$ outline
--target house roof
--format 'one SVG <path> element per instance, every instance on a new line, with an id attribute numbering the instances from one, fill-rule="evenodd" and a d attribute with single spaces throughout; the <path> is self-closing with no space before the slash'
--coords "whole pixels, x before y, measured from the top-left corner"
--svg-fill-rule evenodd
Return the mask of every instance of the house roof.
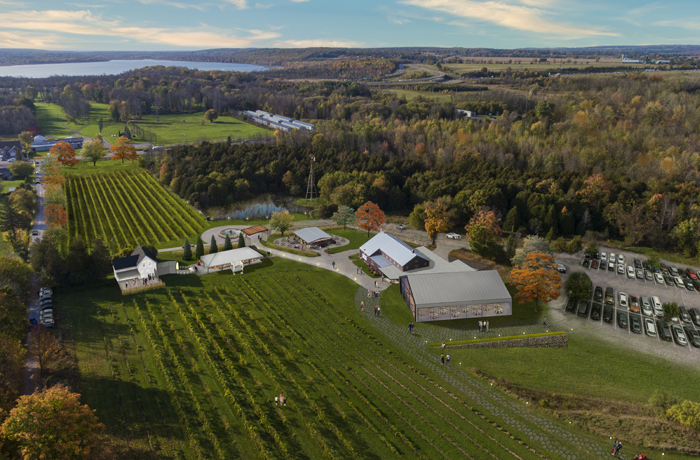
<path id="1" fill-rule="evenodd" d="M 458 261 L 449 262 L 425 247 L 414 248 L 415 253 L 423 257 L 429 261 L 430 265 L 405 272 L 392 264 L 382 267 L 380 264 L 380 270 L 388 279 L 397 280 L 408 273 L 451 273 L 470 272 L 475 271 L 475 269 Z M 374 261 L 376 256 L 370 257 Z"/>
<path id="2" fill-rule="evenodd" d="M 141 262 L 141 261 L 144 257 L 148 257 L 154 261 L 157 261 L 157 257 L 156 254 L 141 245 L 140 245 L 132 252 L 132 256 L 134 255 L 138 256 L 138 259 L 137 264 Z"/>
<path id="3" fill-rule="evenodd" d="M 380 251 L 398 263 L 403 266 L 417 256 L 423 258 L 424 256 L 415 253 L 413 248 L 389 234 L 381 232 L 368 241 L 360 247 L 360 251 L 370 256 Z"/>
<path id="4" fill-rule="evenodd" d="M 295 231 L 294 234 L 296 235 L 308 244 L 323 240 L 332 239 L 333 237 L 324 231 L 317 227 L 307 227 Z"/>
<path id="5" fill-rule="evenodd" d="M 416 305 L 422 308 L 427 307 L 439 307 L 486 303 L 511 302 L 512 298 L 509 292 L 497 271 L 490 270 L 486 271 L 460 272 L 454 273 L 410 273 L 406 275 L 410 284 Z"/>
<path id="6" fill-rule="evenodd" d="M 247 235 L 247 236 L 251 236 L 251 235 L 264 232 L 268 230 L 267 228 L 261 225 L 254 225 L 256 226 L 249 227 L 241 230 L 241 232 Z"/>
<path id="7" fill-rule="evenodd" d="M 112 264 L 115 271 L 130 269 L 138 266 L 139 260 L 139 255 L 131 255 L 126 257 L 118 258 L 112 260 Z"/>
<path id="8" fill-rule="evenodd" d="M 390 262 L 386 259 L 385 259 L 383 255 L 379 254 L 372 256 L 369 258 L 374 261 L 380 268 L 391 266 L 393 267 Z"/>
<path id="9" fill-rule="evenodd" d="M 238 262 L 254 259 L 261 259 L 264 257 L 259 252 L 249 247 L 245 247 L 236 249 L 219 252 L 212 254 L 205 255 L 200 258 L 203 264 L 208 267 L 211 267 L 230 264 L 232 265 Z"/>
<path id="10" fill-rule="evenodd" d="M 119 281 L 128 280 L 136 278 L 141 278 L 140 272 L 136 268 L 133 268 L 115 273 L 115 276 L 118 282 Z"/>

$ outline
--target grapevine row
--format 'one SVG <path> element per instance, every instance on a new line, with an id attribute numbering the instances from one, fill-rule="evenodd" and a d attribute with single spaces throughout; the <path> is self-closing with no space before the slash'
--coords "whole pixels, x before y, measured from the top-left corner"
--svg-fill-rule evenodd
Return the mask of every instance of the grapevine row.
<path id="1" fill-rule="evenodd" d="M 169 191 L 159 185 L 154 178 L 145 172 L 142 171 L 134 173 L 134 178 L 144 185 L 144 188 L 152 190 L 168 203 L 173 211 L 177 211 L 179 217 L 190 225 L 192 231 L 196 233 L 196 230 L 201 229 L 202 225 L 202 217 L 179 200 L 177 200 L 171 195 Z"/>

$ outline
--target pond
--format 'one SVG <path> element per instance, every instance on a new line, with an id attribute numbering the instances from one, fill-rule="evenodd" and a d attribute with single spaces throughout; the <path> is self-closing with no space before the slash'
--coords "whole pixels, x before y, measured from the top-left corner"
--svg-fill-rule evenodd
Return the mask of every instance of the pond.
<path id="1" fill-rule="evenodd" d="M 291 213 L 300 213 L 305 214 L 313 208 L 293 205 L 293 198 L 289 197 L 279 197 L 267 195 L 254 200 L 238 204 L 233 208 L 225 210 L 220 210 L 211 213 L 213 218 L 217 220 L 225 219 L 238 220 L 250 220 L 269 219 L 273 213 L 281 211 L 288 211 Z"/>

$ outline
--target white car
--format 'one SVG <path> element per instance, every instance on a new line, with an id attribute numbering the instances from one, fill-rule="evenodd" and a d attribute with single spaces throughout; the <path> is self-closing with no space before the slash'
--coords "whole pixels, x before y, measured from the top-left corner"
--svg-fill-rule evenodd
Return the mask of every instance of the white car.
<path id="1" fill-rule="evenodd" d="M 685 285 L 681 277 L 680 276 L 677 276 L 673 277 L 675 285 L 680 288 L 685 288 Z"/>
<path id="2" fill-rule="evenodd" d="M 461 235 L 454 233 L 451 232 L 446 235 L 448 239 L 461 239 Z"/>
<path id="3" fill-rule="evenodd" d="M 613 264 L 615 264 L 617 262 L 616 255 L 615 253 L 611 253 L 609 257 L 609 262 Z"/>
<path id="4" fill-rule="evenodd" d="M 624 265 L 625 262 L 624 255 L 620 254 L 621 255 L 617 256 L 617 262 Z"/>
<path id="5" fill-rule="evenodd" d="M 654 315 L 651 303 L 649 298 L 645 296 L 641 296 L 640 299 L 641 307 L 642 315 L 650 317 Z"/>
<path id="6" fill-rule="evenodd" d="M 664 313 L 660 299 L 656 296 L 654 296 L 650 299 L 652 300 L 652 304 L 655 315 L 660 318 L 664 317 Z"/>
<path id="7" fill-rule="evenodd" d="M 620 292 L 619 295 L 619 300 L 618 305 L 619 303 L 620 308 L 625 308 L 625 310 L 628 306 L 627 294 L 623 292 Z"/>
<path id="8" fill-rule="evenodd" d="M 659 284 L 663 285 L 664 283 L 664 279 L 662 274 L 660 273 L 655 273 L 654 275 L 655 281 Z"/>
<path id="9" fill-rule="evenodd" d="M 604 262 L 608 261 L 607 260 L 607 253 L 603 252 L 602 252 L 600 256 L 600 260 Z"/>
<path id="10" fill-rule="evenodd" d="M 644 318 L 644 327 L 647 335 L 651 337 L 655 337 L 656 335 L 656 330 L 654 320 L 651 318 Z"/>
<path id="11" fill-rule="evenodd" d="M 633 266 L 627 266 L 627 274 L 628 278 L 635 279 L 635 271 Z"/>
<path id="12" fill-rule="evenodd" d="M 620 263 L 617 267 L 617 270 L 618 274 L 624 274 L 625 272 L 625 266 L 621 264 Z"/>

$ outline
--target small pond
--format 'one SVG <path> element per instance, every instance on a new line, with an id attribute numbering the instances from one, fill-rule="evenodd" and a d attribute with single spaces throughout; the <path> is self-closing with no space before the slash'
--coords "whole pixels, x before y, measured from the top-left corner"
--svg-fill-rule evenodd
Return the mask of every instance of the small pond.
<path id="1" fill-rule="evenodd" d="M 289 197 L 279 197 L 267 195 L 251 201 L 241 203 L 234 207 L 226 210 L 219 210 L 216 212 L 212 212 L 212 216 L 216 219 L 246 220 L 269 219 L 273 213 L 286 210 L 292 213 L 300 213 L 305 214 L 313 208 L 302 206 L 293 205 L 293 198 Z"/>

